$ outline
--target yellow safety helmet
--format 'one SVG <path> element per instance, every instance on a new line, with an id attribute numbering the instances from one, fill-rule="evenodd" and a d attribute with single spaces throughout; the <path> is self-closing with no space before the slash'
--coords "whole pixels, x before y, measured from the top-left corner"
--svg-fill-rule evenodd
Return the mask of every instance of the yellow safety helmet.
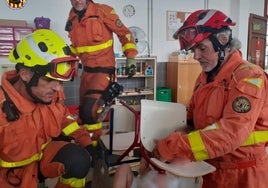
<path id="1" fill-rule="evenodd" d="M 32 33 L 27 35 L 18 43 L 14 49 L 12 49 L 9 55 L 9 61 L 16 63 L 21 64 L 26 67 L 28 67 L 35 72 L 42 72 L 44 76 L 57 80 L 62 81 L 67 81 L 71 80 L 76 72 L 78 59 L 72 56 L 71 57 L 71 52 L 69 47 L 61 37 L 50 29 L 38 29 Z"/>

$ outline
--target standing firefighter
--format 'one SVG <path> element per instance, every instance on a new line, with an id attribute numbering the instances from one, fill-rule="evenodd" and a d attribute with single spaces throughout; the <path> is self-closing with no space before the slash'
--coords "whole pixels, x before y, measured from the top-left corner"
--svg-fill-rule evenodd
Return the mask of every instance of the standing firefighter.
<path id="1" fill-rule="evenodd" d="M 175 33 L 174 37 L 179 39 L 181 49 L 192 50 L 194 53 L 194 57 L 200 64 L 202 68 L 202 72 L 197 79 L 195 87 L 188 110 L 188 124 L 195 130 L 186 135 L 179 132 L 175 132 L 163 139 L 158 141 L 156 148 L 154 150 L 154 156 L 163 160 L 171 160 L 177 157 L 186 158 L 196 161 L 200 161 L 204 160 L 213 165 L 218 169 L 214 172 L 204 176 L 203 188 L 239 188 L 237 187 L 250 188 L 255 187 L 262 188 L 266 188 L 268 176 L 268 160 L 265 148 L 268 140 L 268 85 L 267 76 L 262 68 L 256 65 L 243 60 L 240 50 L 240 44 L 238 40 L 232 38 L 232 32 L 230 28 L 236 24 L 223 13 L 217 10 L 198 10 L 190 15 L 184 23 L 182 27 Z"/>
<path id="2" fill-rule="evenodd" d="M 91 140 L 86 129 L 80 127 L 64 105 L 63 81 L 68 81 L 72 79 L 76 70 L 77 63 L 77 59 L 71 56 L 70 49 L 62 39 L 57 34 L 50 30 L 44 29 L 39 29 L 24 37 L 10 53 L 9 57 L 10 61 L 16 63 L 15 70 L 8 71 L 3 74 L 0 92 L 0 164 L 0 183 L 1 187 L 6 188 L 20 187 L 21 188 L 36 188 L 38 183 L 39 176 L 52 178 L 59 177 L 56 188 L 80 188 L 85 186 L 85 176 L 87 175 L 90 165 L 90 154 L 83 148 L 85 147 L 91 152 Z M 74 139 L 75 143 L 60 141 L 54 141 L 61 133 Z"/>
<path id="3" fill-rule="evenodd" d="M 83 72 L 81 76 L 80 91 L 80 102 L 79 115 L 83 125 L 85 123 L 89 130 L 96 129 L 100 129 L 97 119 L 102 112 L 101 107 L 110 103 L 121 91 L 120 86 L 114 82 L 115 68 L 115 62 L 113 33 L 115 33 L 118 37 L 122 45 L 122 49 L 124 54 L 127 59 L 126 64 L 126 72 L 130 77 L 134 75 L 136 71 L 136 66 L 135 57 L 137 52 L 133 37 L 131 32 L 121 21 L 113 8 L 107 5 L 95 3 L 91 0 L 71 0 L 72 8 L 70 11 L 68 20 L 65 29 L 69 33 L 69 37 L 72 43 L 71 47 L 72 53 L 80 58 L 83 66 Z M 96 131 L 98 135 L 101 132 Z"/>

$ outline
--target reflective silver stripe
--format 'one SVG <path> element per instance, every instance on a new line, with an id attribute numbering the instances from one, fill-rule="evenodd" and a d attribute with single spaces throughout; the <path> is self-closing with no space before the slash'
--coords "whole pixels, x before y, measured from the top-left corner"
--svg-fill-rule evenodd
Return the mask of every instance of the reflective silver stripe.
<path id="1" fill-rule="evenodd" d="M 196 25 L 203 25 L 204 24 L 215 14 L 216 10 L 210 10 L 207 12 L 207 16 L 206 14 L 205 19 L 202 19 L 198 21 Z"/>
<path id="2" fill-rule="evenodd" d="M 40 57 L 40 58 L 45 60 L 49 62 L 56 58 L 58 57 L 55 55 L 49 54 L 46 52 L 42 52 L 38 46 L 34 41 L 32 36 L 27 36 L 26 39 L 33 52 Z"/>

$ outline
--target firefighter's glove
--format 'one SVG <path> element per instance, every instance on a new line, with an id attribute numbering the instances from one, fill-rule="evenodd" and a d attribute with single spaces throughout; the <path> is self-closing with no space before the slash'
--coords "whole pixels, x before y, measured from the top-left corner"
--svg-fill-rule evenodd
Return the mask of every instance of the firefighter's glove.
<path id="1" fill-rule="evenodd" d="M 126 73 L 128 76 L 128 78 L 133 77 L 136 73 L 136 63 L 135 59 L 129 58 L 127 58 L 126 61 Z"/>
<path id="2" fill-rule="evenodd" d="M 55 162 L 51 162 L 47 165 L 41 165 L 42 175 L 44 175 L 46 177 L 56 177 L 60 175 L 60 174 L 64 174 L 65 172 L 64 165 L 63 163 L 54 161 Z"/>

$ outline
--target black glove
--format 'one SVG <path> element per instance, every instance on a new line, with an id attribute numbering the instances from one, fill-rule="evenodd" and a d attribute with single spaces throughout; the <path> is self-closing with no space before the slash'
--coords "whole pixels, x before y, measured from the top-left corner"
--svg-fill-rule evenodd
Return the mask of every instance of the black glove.
<path id="1" fill-rule="evenodd" d="M 128 76 L 128 78 L 133 77 L 136 73 L 136 63 L 135 59 L 127 58 L 126 61 L 126 73 Z"/>

